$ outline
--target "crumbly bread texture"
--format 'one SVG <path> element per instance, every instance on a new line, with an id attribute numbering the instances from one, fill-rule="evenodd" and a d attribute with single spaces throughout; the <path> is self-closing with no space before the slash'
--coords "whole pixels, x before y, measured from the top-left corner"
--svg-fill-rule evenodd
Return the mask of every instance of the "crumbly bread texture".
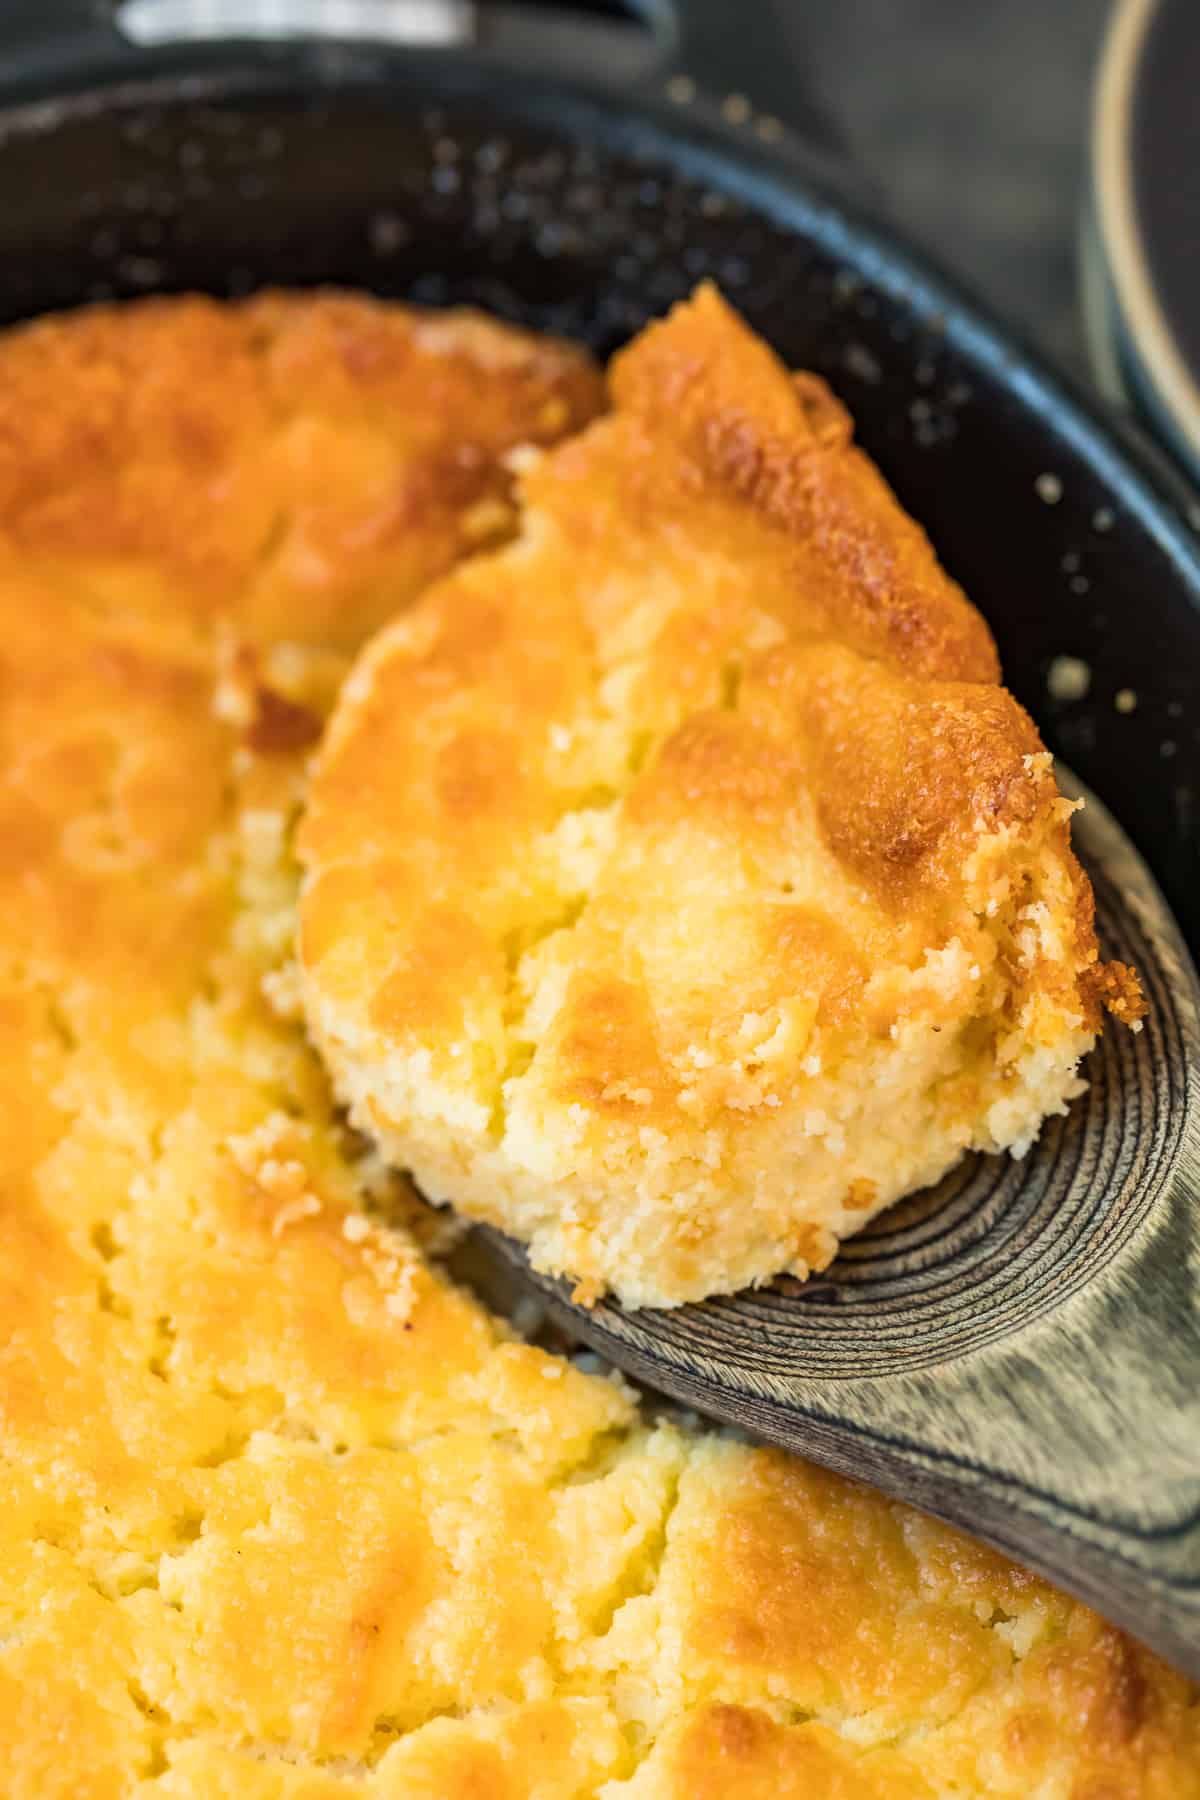
<path id="1" fill-rule="evenodd" d="M 1000 686 L 991 636 L 866 458 L 851 445 L 849 419 L 820 380 L 792 376 L 708 288 L 615 360 L 611 417 L 525 468 L 520 538 L 460 568 L 371 644 L 348 683 L 324 747 L 301 842 L 307 877 L 301 939 L 308 1017 L 356 1123 L 430 1194 L 528 1240 L 535 1266 L 575 1277 L 584 1300 L 610 1288 L 627 1304 L 668 1305 L 827 1265 L 841 1239 L 899 1196 L 939 1178 L 969 1148 L 1021 1152 L 1081 1087 L 1076 1065 L 1097 1034 L 1102 996 L 1132 1019 L 1142 1005 L 1130 971 L 1098 965 L 1090 888 L 1070 849 L 1066 803 L 1032 721 Z"/>
<path id="2" fill-rule="evenodd" d="M 799 1462 L 646 1420 L 624 1387 L 517 1341 L 425 1260 L 431 1220 L 341 1123 L 297 1021 L 289 958 L 296 885 L 289 847 L 312 729 L 337 684 L 342 644 L 367 628 L 390 589 L 383 559 L 361 601 L 300 576 L 275 593 L 289 636 L 259 645 L 258 572 L 207 589 L 159 519 L 151 541 L 115 542 L 110 509 L 96 505 L 71 542 L 18 530 L 29 513 L 0 508 L 0 1429 L 0 1795 L 9 1800 L 855 1800 L 992 1796 L 1072 1800 L 1200 1800 L 1200 1697 L 1181 1677 L 1080 1606 L 951 1531 Z M 74 318 L 0 339 L 0 408 L 23 381 L 39 405 L 13 432 L 79 431 L 79 370 L 164 419 L 153 485 L 189 504 L 195 405 L 236 414 L 254 364 L 222 356 L 267 318 L 314 344 L 313 394 L 369 346 L 416 330 L 406 314 L 340 299 L 222 310 L 188 302 Z M 523 341 L 468 324 L 442 327 L 438 349 L 475 388 Z M 46 464 L 45 488 L 83 515 L 89 482 L 112 494 L 112 468 L 85 453 Z M 403 605 L 417 550 L 398 541 L 391 598 Z M 415 359 L 413 393 L 452 376 Z M 446 436 L 478 429 L 474 392 Z M 555 386 L 556 351 L 524 345 Z"/>

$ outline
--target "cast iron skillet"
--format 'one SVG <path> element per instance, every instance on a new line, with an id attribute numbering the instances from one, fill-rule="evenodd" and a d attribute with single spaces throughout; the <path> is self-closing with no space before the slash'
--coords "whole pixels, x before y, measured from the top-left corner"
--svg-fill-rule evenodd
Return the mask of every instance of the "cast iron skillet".
<path id="1" fill-rule="evenodd" d="M 791 362 L 821 370 L 852 406 L 863 441 L 994 626 L 1011 686 L 1033 711 L 1050 743 L 1120 818 L 1150 862 L 1193 946 L 1200 941 L 1196 806 L 1200 777 L 1200 558 L 1188 494 L 1168 472 L 1059 383 L 866 211 L 830 158 L 804 149 L 777 121 L 792 89 L 772 7 L 760 0 L 732 19 L 726 0 L 653 4 L 654 44 L 602 27 L 487 12 L 483 43 L 422 51 L 368 44 L 226 42 L 133 49 L 114 31 L 108 0 L 7 0 L 0 79 L 0 317 L 12 320 L 85 300 L 192 287 L 239 294 L 260 284 L 335 281 L 434 303 L 466 300 L 608 350 L 709 275 Z M 1198 1005 L 1186 954 L 1143 869 L 1098 808 L 1086 833 L 1109 947 L 1146 971 L 1153 1013 L 1141 1038 L 1111 1032 L 1093 1067 L 1091 1099 L 1051 1127 L 1026 1165 L 978 1163 L 883 1218 L 801 1296 L 776 1289 L 667 1314 L 571 1313 L 572 1327 L 654 1387 L 910 1497 L 1025 1557 L 1200 1674 L 1200 1274 L 1196 1262 Z M 1051 684 L 1051 665 L 1065 655 L 1087 665 L 1088 693 Z M 617 88 L 593 79 L 591 64 L 621 71 Z"/>

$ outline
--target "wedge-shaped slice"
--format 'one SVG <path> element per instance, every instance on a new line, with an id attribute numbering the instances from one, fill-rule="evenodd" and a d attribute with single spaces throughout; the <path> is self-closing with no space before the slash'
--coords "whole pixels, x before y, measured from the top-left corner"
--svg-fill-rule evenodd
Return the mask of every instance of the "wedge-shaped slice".
<path id="1" fill-rule="evenodd" d="M 536 1266 L 574 1275 L 585 1298 L 611 1287 L 626 1303 L 666 1305 L 827 1264 L 839 1240 L 904 1193 L 936 1179 L 970 1147 L 1020 1152 L 1080 1088 L 1076 1065 L 1097 1034 L 1102 998 L 1132 1019 L 1142 1004 L 1131 972 L 1098 964 L 1089 885 L 1069 848 L 1068 815 L 1034 725 L 1002 687 L 990 634 L 865 457 L 851 446 L 848 418 L 819 380 L 792 376 L 709 289 L 618 357 L 611 376 L 614 413 L 525 470 L 523 533 L 510 548 L 462 567 L 373 642 L 345 690 L 320 762 L 303 836 L 302 954 L 309 1021 L 359 1124 L 432 1195 L 528 1240 Z"/>

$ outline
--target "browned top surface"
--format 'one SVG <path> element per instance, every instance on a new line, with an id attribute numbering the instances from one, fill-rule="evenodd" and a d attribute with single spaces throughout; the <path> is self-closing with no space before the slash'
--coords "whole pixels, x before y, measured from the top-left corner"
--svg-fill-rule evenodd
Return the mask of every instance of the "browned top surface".
<path id="1" fill-rule="evenodd" d="M 504 533 L 509 480 L 498 458 L 515 443 L 548 443 L 592 415 L 601 400 L 598 374 L 579 352 L 466 314 L 422 314 L 353 296 L 268 293 L 234 307 L 197 297 L 94 309 L 11 332 L 5 342 L 0 407 L 0 530 L 25 557 L 86 558 L 88 586 L 102 587 L 109 563 L 138 565 L 173 622 L 234 620 L 241 635 L 335 642 L 348 649 L 472 545 Z"/>
<path id="2" fill-rule="evenodd" d="M 616 411 L 525 474 L 526 530 L 517 546 L 460 569 L 372 647 L 334 729 L 304 828 L 304 854 L 318 876 L 305 921 L 312 964 L 341 936 L 345 907 L 363 886 L 389 907 L 381 966 L 363 949 L 358 1006 L 388 1025 L 393 1001 L 436 1036 L 459 1016 L 447 971 L 461 963 L 484 977 L 505 933 L 535 931 L 570 896 L 536 891 L 539 843 L 569 814 L 621 804 L 613 857 L 587 923 L 625 940 L 644 903 L 659 915 L 669 894 L 685 910 L 697 889 L 744 917 L 765 1006 L 773 988 L 793 990 L 797 932 L 851 983 L 871 962 L 933 942 L 961 899 L 963 860 L 982 830 L 1022 829 L 1053 812 L 1058 795 L 1033 722 L 1000 686 L 991 635 L 867 459 L 849 443 L 847 417 L 814 377 L 794 381 L 709 290 L 617 359 L 611 385 Z M 812 909 L 779 909 L 789 874 L 808 859 L 821 865 Z M 1088 888 L 1072 859 L 1081 964 L 1093 949 Z M 713 989 L 728 981 L 730 945 L 704 936 Z M 675 1031 L 669 1000 L 654 1009 L 659 1039 Z"/>

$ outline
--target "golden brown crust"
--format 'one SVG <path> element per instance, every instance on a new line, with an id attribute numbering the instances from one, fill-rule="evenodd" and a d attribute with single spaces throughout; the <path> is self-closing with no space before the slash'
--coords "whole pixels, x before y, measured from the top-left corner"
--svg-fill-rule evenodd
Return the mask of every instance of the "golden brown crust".
<path id="1" fill-rule="evenodd" d="M 77 572 L 103 605 L 109 563 L 134 562 L 170 587 L 160 603 L 172 622 L 189 615 L 207 627 L 227 617 L 244 639 L 301 638 L 351 647 L 468 549 L 504 534 L 511 517 L 503 453 L 515 445 L 549 443 L 594 414 L 602 396 L 596 371 L 578 351 L 469 314 L 424 314 L 330 291 L 315 297 L 269 292 L 233 306 L 198 297 L 94 308 L 65 318 L 46 318 L 7 336 L 0 404 L 0 531 L 28 558 L 89 558 L 90 568 Z"/>
<path id="2" fill-rule="evenodd" d="M 740 1800 L 934 1800 L 937 1792 L 905 1758 L 887 1749 L 862 1751 L 822 1724 L 786 1725 L 760 1710 L 716 1702 L 701 1705 L 666 1735 L 628 1791 L 630 1800 L 718 1800 L 733 1794 Z"/>
<path id="3" fill-rule="evenodd" d="M 1114 960 L 1104 964 L 1096 964 L 1088 973 L 1088 987 L 1094 1000 L 1123 1024 L 1135 1026 L 1147 1015 L 1148 1006 L 1136 971 L 1124 963 Z"/>
<path id="4" fill-rule="evenodd" d="M 520 1343 L 430 1267 L 417 1247 L 432 1223 L 343 1127 L 297 1024 L 287 961 L 296 894 L 287 841 L 300 797 L 305 747 L 256 741 L 262 694 L 323 714 L 342 666 L 322 651 L 260 643 L 253 657 L 205 639 L 174 565 L 44 557 L 9 549 L 0 561 L 0 1085 L 0 1791 L 9 1800 L 675 1800 L 821 1792 L 864 1800 L 859 1774 L 877 1770 L 890 1800 L 910 1791 L 1065 1800 L 1195 1800 L 1200 1762 L 1197 1694 L 1122 1636 L 981 1547 L 797 1462 L 646 1424 L 622 1387 Z M 324 630 L 298 590 L 290 637 Z M 899 1743 L 863 1744 L 876 1705 Z M 232 630 L 255 609 L 245 588 L 228 600 Z M 834 1697 L 820 1721 L 795 1722 L 816 1692 Z M 987 1678 L 956 1720 L 946 1715 L 978 1672 Z M 107 325 L 143 343 L 133 308 Z M 888 1623 L 908 1610 L 922 1641 Z"/>
<path id="5" fill-rule="evenodd" d="M 719 510 L 713 537 L 725 526 L 752 560 L 757 575 L 767 564 L 793 636 L 801 631 L 827 636 L 921 676 L 994 683 L 1000 669 L 987 625 L 941 568 L 921 528 L 903 514 L 875 466 L 851 444 L 852 421 L 819 378 L 807 373 L 786 382 L 774 353 L 747 332 L 732 335 L 715 289 L 704 287 L 690 306 L 650 329 L 614 363 L 611 384 L 614 403 L 645 447 L 628 458 L 621 474 L 623 500 L 643 481 L 654 491 L 653 507 L 665 520 L 676 514 L 693 526 L 697 504 Z M 725 354 L 713 357 L 717 337 Z"/>
<path id="6" fill-rule="evenodd" d="M 708 288 L 617 357 L 610 382 L 616 410 L 524 472 L 522 536 L 503 552 L 465 564 L 369 647 L 350 682 L 323 751 L 301 842 L 309 874 L 301 935 L 309 1018 L 356 1118 L 428 1192 L 528 1239 L 536 1265 L 575 1277 L 583 1295 L 611 1287 L 629 1304 L 671 1304 L 822 1266 L 871 1210 L 939 1177 L 968 1148 L 1021 1148 L 1078 1089 L 1075 1067 L 1099 1021 L 1089 886 L 1070 850 L 1065 806 L 1033 722 L 1002 687 L 988 630 L 850 437 L 846 415 L 815 377 L 794 378 Z"/>
<path id="7" fill-rule="evenodd" d="M 828 1796 L 843 1800 L 930 1800 L 949 1794 L 1098 1800 L 1104 1792 L 1157 1799 L 1200 1795 L 1200 1716 L 1189 1684 L 1116 1631 L 1000 1557 L 930 1520 L 782 1455 L 712 1445 L 696 1450 L 682 1479 L 654 1599 L 659 1632 L 669 1622 L 669 1650 L 649 1626 L 640 1641 L 634 1629 L 609 1651 L 671 1698 L 670 1721 L 631 1786 L 628 1800 L 699 1800 L 710 1794 Z"/>

